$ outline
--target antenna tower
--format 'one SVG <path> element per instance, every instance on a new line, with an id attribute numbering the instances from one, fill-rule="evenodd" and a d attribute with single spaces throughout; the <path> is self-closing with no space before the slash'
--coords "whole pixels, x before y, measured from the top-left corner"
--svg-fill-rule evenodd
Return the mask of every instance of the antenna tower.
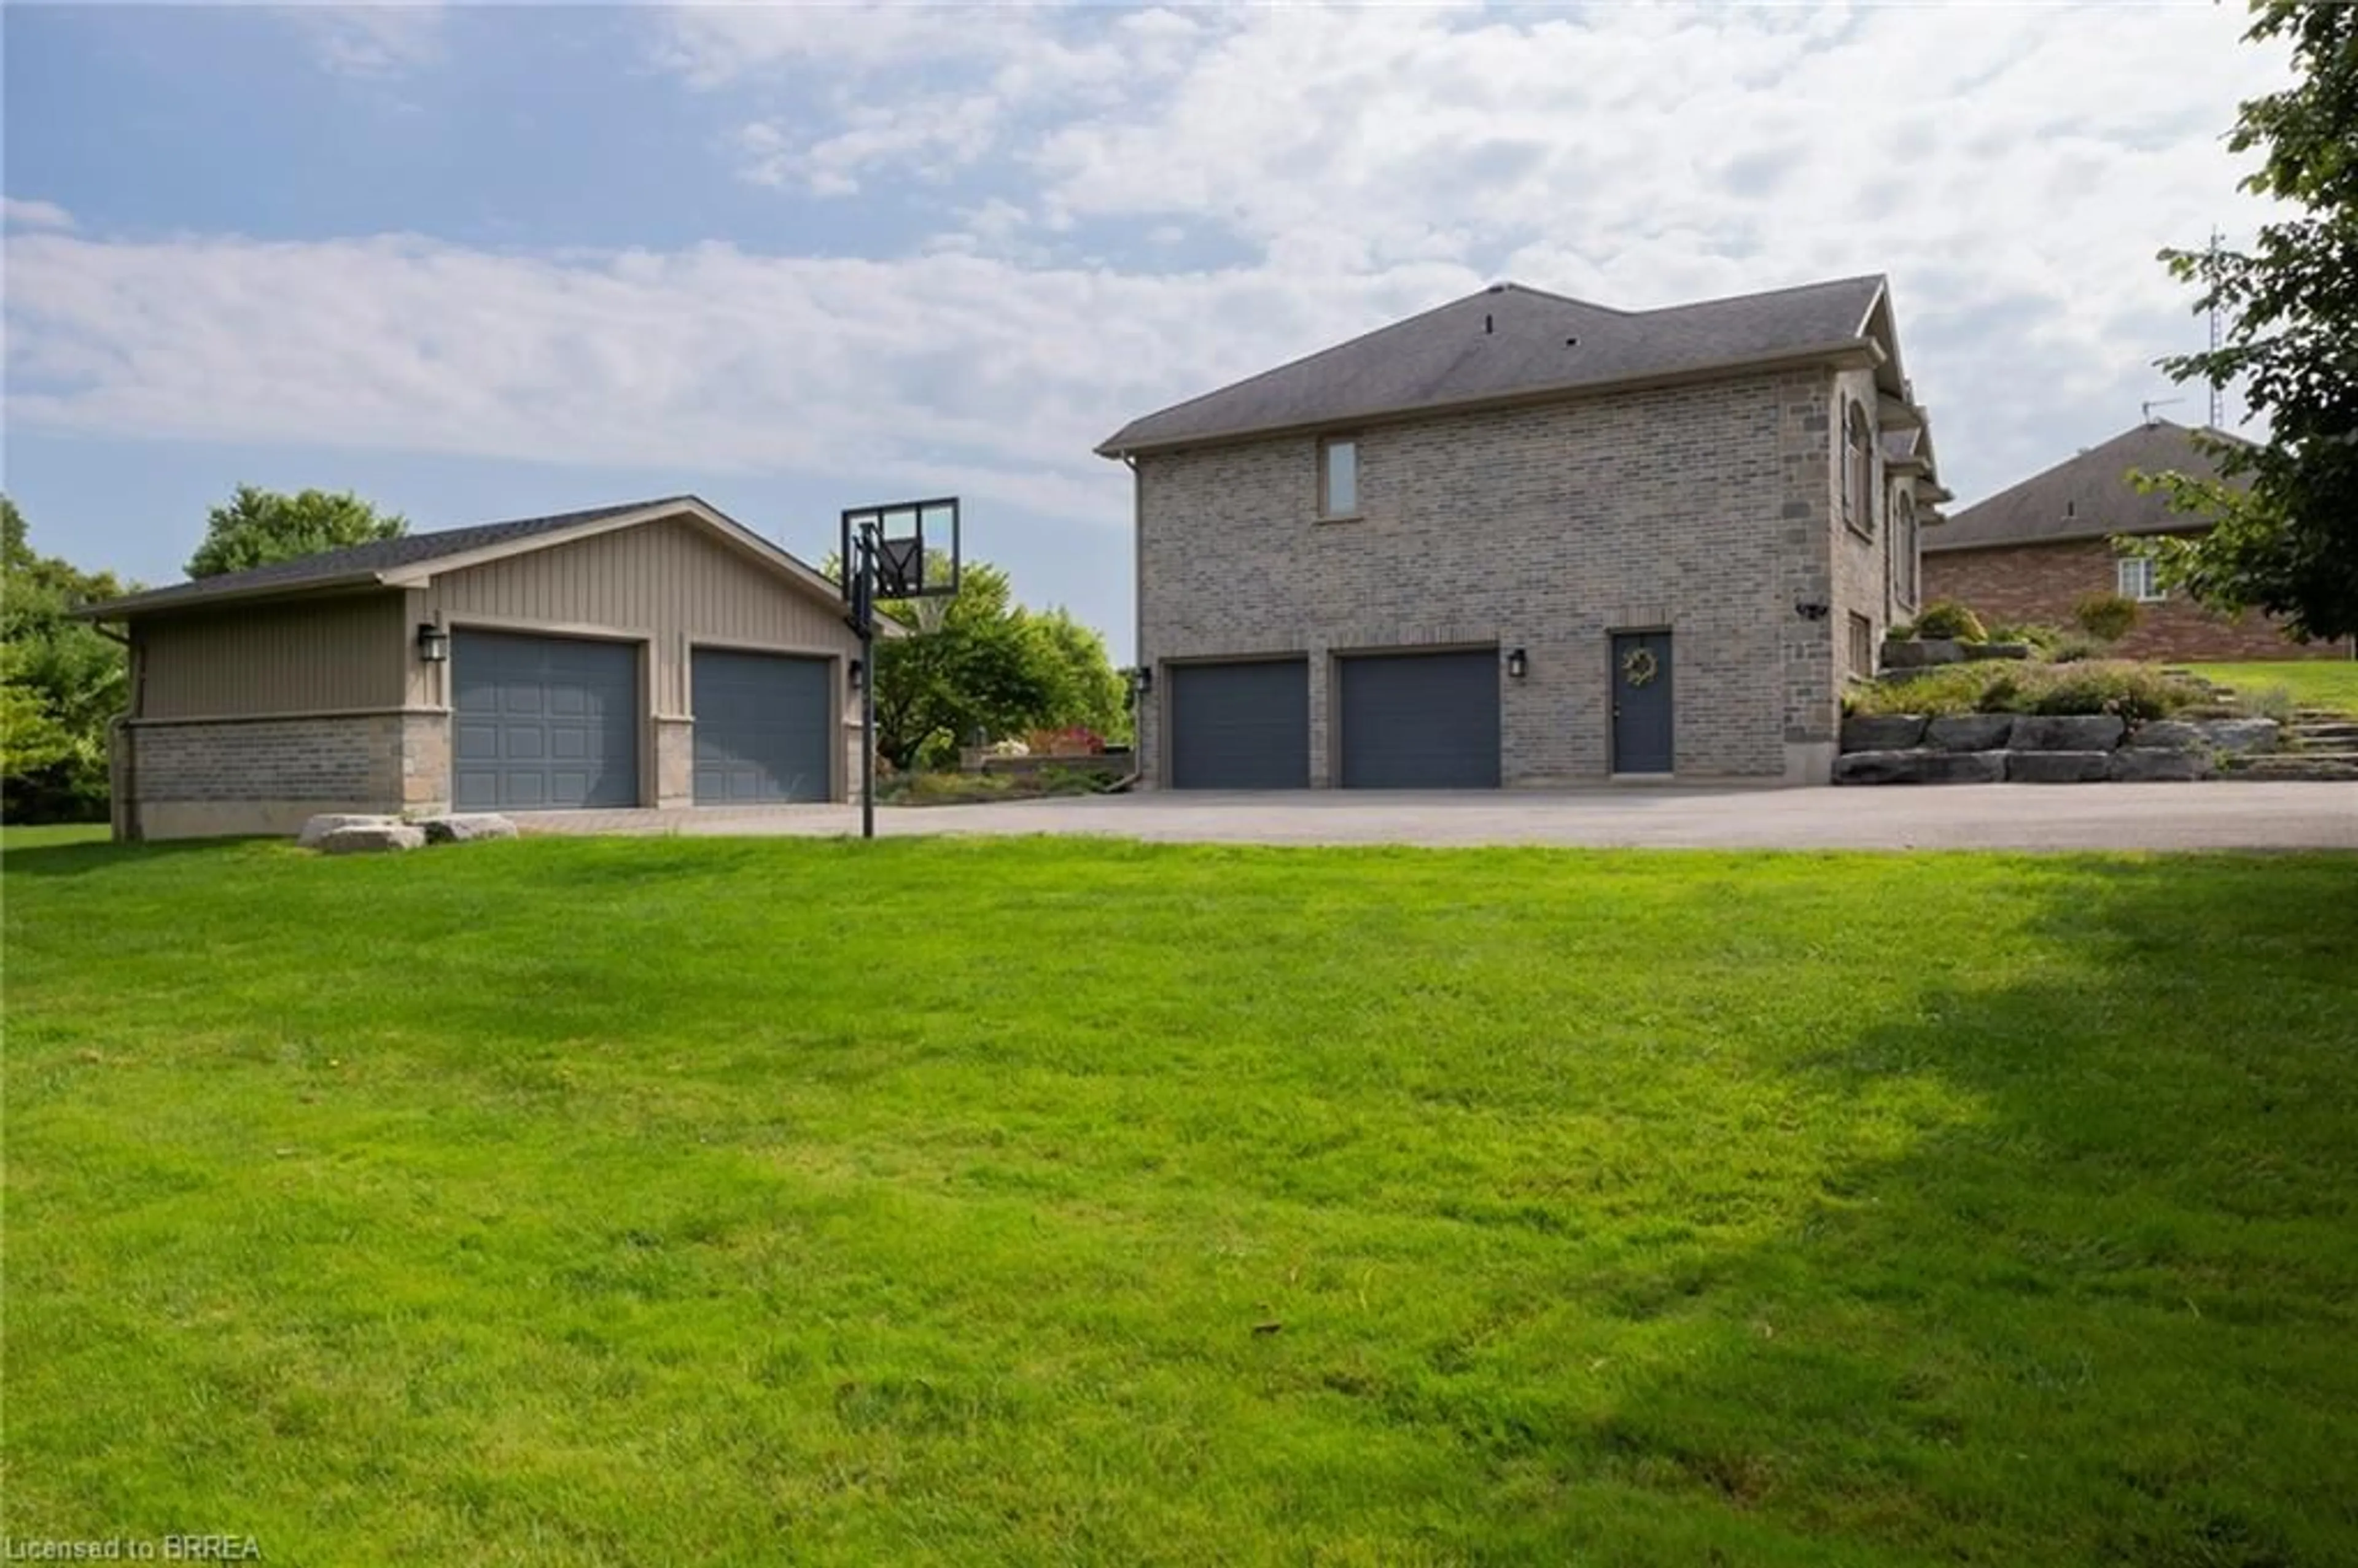
<path id="1" fill-rule="evenodd" d="M 2214 369 L 2210 384 L 2208 425 L 2212 429 L 2223 429 L 2224 414 L 2224 388 L 2221 379 Z M 2209 310 L 2209 349 L 2215 356 L 2222 347 L 2223 330 L 2220 311 L 2215 294 Z M 2218 264 L 2221 252 L 2221 234 L 2214 225 L 2209 244 L 2210 276 L 2215 290 Z"/>

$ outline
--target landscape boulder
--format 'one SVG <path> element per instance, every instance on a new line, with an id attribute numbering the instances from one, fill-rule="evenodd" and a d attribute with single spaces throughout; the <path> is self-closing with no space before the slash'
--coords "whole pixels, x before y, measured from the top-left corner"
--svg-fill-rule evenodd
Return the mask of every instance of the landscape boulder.
<path id="1" fill-rule="evenodd" d="M 1844 752 L 1897 752 L 1917 747 L 1924 734 L 1928 720 L 1921 715 L 1860 715 L 1845 718 L 1842 724 L 1841 747 Z"/>
<path id="2" fill-rule="evenodd" d="M 416 826 L 387 818 L 337 827 L 320 836 L 314 847 L 322 853 L 331 855 L 416 849 L 426 843 L 425 832 Z"/>
<path id="3" fill-rule="evenodd" d="M 2186 752 L 2209 750 L 2210 743 L 2200 726 L 2192 722 L 2179 720 L 2156 720 L 2143 725 L 2129 734 L 2124 742 L 2124 747 Z"/>
<path id="4" fill-rule="evenodd" d="M 316 849 L 327 835 L 347 827 L 390 826 L 400 822 L 396 816 L 375 814 L 319 814 L 308 817 L 297 835 L 297 843 L 298 848 Z"/>
<path id="5" fill-rule="evenodd" d="M 2007 753 L 2006 777 L 2009 782 L 2031 784 L 2061 784 L 2101 782 L 2109 777 L 2110 751 L 2017 751 Z"/>
<path id="6" fill-rule="evenodd" d="M 1960 663 L 1965 656 L 1963 644 L 1953 640 L 1921 639 L 1908 641 L 1887 641 L 1882 646 L 1882 665 L 1890 669 L 1910 669 Z"/>
<path id="7" fill-rule="evenodd" d="M 1976 752 L 2002 750 L 2006 746 L 2016 719 L 2012 714 L 1952 714 L 1931 719 L 1927 727 L 1923 742 L 1931 748 L 1949 752 Z"/>
<path id="8" fill-rule="evenodd" d="M 2005 781 L 2006 754 L 2001 752 L 1955 752 L 1918 750 L 1848 752 L 1837 758 L 1833 770 L 1833 782 L 1842 784 L 1994 784 Z"/>
<path id="9" fill-rule="evenodd" d="M 2157 746 L 2123 747 L 2108 755 L 2108 777 L 2115 782 L 2194 782 L 2211 777 L 2213 770 L 2210 754 L 2204 750 L 2176 750 Z"/>
<path id="10" fill-rule="evenodd" d="M 416 825 L 423 830 L 427 842 L 437 844 L 513 838 L 519 836 L 514 822 L 506 816 L 492 813 L 455 813 L 421 817 Z"/>
<path id="11" fill-rule="evenodd" d="M 2208 745 L 2219 752 L 2236 755 L 2272 752 L 2278 749 L 2279 727 L 2275 720 L 2264 718 L 2201 720 L 2196 723 Z"/>
<path id="12" fill-rule="evenodd" d="M 2016 718 L 2009 742 L 2015 751 L 2088 752 L 2111 750 L 2118 745 L 2125 728 L 2123 720 L 2115 715 L 2025 715 Z"/>

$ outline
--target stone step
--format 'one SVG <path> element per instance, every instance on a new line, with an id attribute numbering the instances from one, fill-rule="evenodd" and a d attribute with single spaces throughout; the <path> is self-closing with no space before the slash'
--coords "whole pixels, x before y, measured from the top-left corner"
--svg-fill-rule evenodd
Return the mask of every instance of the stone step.
<path id="1" fill-rule="evenodd" d="M 2289 781 L 2329 781 L 2358 783 L 2358 752 L 2332 753 L 2281 752 L 2232 759 L 2223 763 L 2223 771 L 2239 778 Z"/>

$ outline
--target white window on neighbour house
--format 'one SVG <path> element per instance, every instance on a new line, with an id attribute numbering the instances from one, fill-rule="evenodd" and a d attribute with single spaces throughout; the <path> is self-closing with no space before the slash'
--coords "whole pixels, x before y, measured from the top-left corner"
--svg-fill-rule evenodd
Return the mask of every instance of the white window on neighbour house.
<path id="1" fill-rule="evenodd" d="M 1320 470 L 1319 515 L 1324 518 L 1346 518 L 1358 516 L 1357 482 L 1358 458 L 1355 438 L 1331 438 L 1320 442 L 1319 454 Z"/>
<path id="2" fill-rule="evenodd" d="M 2121 596 L 2143 602 L 2153 602 L 2166 598 L 2166 592 L 2159 584 L 2156 566 L 2152 560 L 2140 557 L 2122 557 L 2116 561 L 2117 590 Z"/>

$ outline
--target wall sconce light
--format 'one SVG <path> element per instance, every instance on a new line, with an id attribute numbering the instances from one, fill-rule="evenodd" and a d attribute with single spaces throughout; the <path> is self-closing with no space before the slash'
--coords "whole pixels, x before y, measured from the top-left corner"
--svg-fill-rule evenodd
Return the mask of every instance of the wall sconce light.
<path id="1" fill-rule="evenodd" d="M 1153 672 L 1150 665 L 1141 665 L 1128 671 L 1132 690 L 1141 697 L 1152 692 L 1153 682 Z"/>
<path id="2" fill-rule="evenodd" d="M 419 658 L 429 665 L 448 662 L 450 653 L 450 636 L 446 629 L 437 623 L 427 622 L 417 625 L 416 639 L 416 647 Z"/>
<path id="3" fill-rule="evenodd" d="M 865 669 L 862 660 L 855 657 L 848 661 L 848 678 L 849 690 L 855 693 L 861 691 L 865 676 Z"/>
<path id="4" fill-rule="evenodd" d="M 1518 680 L 1523 679 L 1528 675 L 1529 662 L 1526 649 L 1517 646 L 1509 653 L 1506 662 L 1506 670 L 1509 677 Z"/>
<path id="5" fill-rule="evenodd" d="M 1794 607 L 1796 613 L 1805 620 L 1815 622 L 1826 619 L 1831 611 L 1831 606 L 1823 601 L 1802 600 L 1796 602 Z"/>

